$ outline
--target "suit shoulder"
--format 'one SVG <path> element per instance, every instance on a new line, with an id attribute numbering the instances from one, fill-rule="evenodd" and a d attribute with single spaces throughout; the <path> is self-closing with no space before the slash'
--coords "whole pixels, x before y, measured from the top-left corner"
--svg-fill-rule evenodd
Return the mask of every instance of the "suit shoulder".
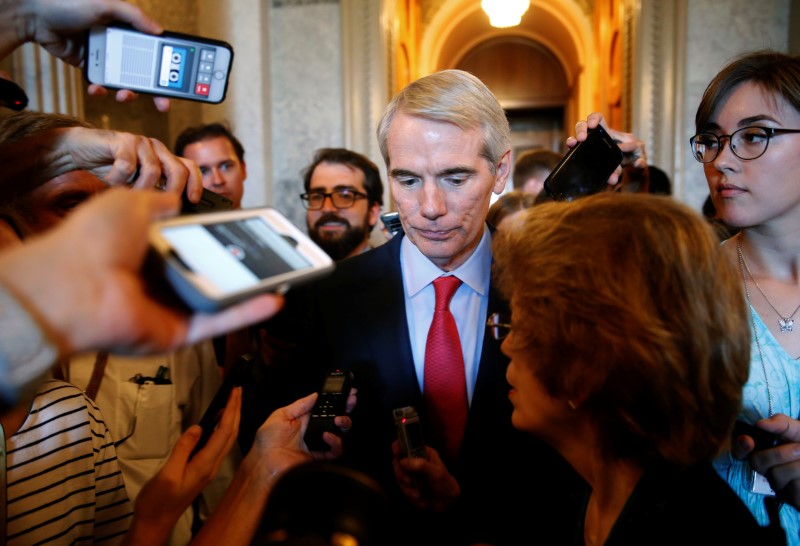
<path id="1" fill-rule="evenodd" d="M 384 277 L 392 271 L 400 271 L 400 240 L 392 240 L 380 246 L 363 253 L 337 262 L 334 272 L 323 279 L 320 286 L 368 282 L 371 277 Z"/>

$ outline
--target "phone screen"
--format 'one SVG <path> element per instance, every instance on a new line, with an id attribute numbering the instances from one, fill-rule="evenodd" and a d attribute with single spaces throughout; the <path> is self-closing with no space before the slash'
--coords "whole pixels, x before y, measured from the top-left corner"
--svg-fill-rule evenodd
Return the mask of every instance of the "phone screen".
<path id="1" fill-rule="evenodd" d="M 164 227 L 161 232 L 185 265 L 201 276 L 219 293 L 236 292 L 256 286 L 261 280 L 312 266 L 310 262 L 296 250 L 295 245 L 271 227 L 260 216 L 205 225 L 192 224 Z"/>
<path id="2" fill-rule="evenodd" d="M 232 59 L 232 51 L 228 45 L 214 40 L 205 42 L 167 33 L 160 36 L 149 35 L 128 28 L 112 27 L 95 27 L 90 32 L 88 52 L 89 58 L 86 63 L 87 76 L 90 82 L 116 88 L 123 88 L 143 92 L 210 102 L 220 102 L 224 97 Z"/>
<path id="3" fill-rule="evenodd" d="M 325 393 L 337 393 L 341 391 L 345 383 L 345 378 L 344 374 L 339 376 L 329 376 L 326 380 L 322 392 Z"/>
<path id="4" fill-rule="evenodd" d="M 284 293 L 292 287 L 326 275 L 334 269 L 334 262 L 324 251 L 277 210 L 269 207 L 221 211 L 176 216 L 154 222 L 149 231 L 149 240 L 154 252 L 152 266 L 157 268 L 153 275 L 163 274 L 174 292 L 191 308 L 198 311 L 216 311 L 258 294 L 268 292 Z"/>

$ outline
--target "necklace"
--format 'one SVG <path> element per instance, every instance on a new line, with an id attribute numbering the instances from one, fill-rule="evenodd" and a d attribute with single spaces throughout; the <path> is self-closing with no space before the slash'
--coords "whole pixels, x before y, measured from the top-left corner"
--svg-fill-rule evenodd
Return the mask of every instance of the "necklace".
<path id="1" fill-rule="evenodd" d="M 740 260 L 756 287 L 770 307 L 773 309 L 778 316 L 778 323 L 780 328 L 780 332 L 793 332 L 794 318 L 800 308 L 799 304 L 792 314 L 785 318 L 774 306 L 760 287 L 757 281 L 754 277 L 743 255 L 741 247 L 742 232 L 740 230 L 737 240 L 737 249 Z M 747 283 L 746 278 L 745 280 L 745 286 Z"/>
<path id="2" fill-rule="evenodd" d="M 770 418 L 773 414 L 773 408 L 771 392 L 763 354 L 755 322 L 754 311 L 751 305 L 751 301 L 747 279 L 746 271 L 752 277 L 744 259 L 740 244 L 741 236 L 741 231 L 737 239 L 737 250 L 741 268 L 742 275 L 748 307 L 750 311 L 752 329 L 760 359 L 767 392 L 768 406 L 768 415 Z"/>

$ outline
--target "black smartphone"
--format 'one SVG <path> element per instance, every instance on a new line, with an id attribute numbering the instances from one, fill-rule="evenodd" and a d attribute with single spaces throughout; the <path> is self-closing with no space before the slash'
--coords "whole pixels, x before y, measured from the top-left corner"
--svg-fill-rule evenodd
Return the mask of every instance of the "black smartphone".
<path id="1" fill-rule="evenodd" d="M 389 232 L 393 236 L 399 233 L 403 230 L 401 222 L 399 216 L 399 212 L 395 211 L 391 211 L 389 212 L 385 212 L 380 215 L 381 220 L 385 227 Z"/>
<path id="2" fill-rule="evenodd" d="M 732 435 L 734 440 L 742 435 L 748 435 L 754 439 L 756 451 L 774 447 L 782 443 L 779 436 L 769 432 L 756 426 L 737 419 L 735 422 Z"/>
<path id="3" fill-rule="evenodd" d="M 587 138 L 569 150 L 545 180 L 543 184 L 544 190 L 553 199 L 561 201 L 569 201 L 579 197 L 596 193 L 605 187 L 609 177 L 620 164 L 623 158 L 622 151 L 614 140 L 602 126 L 598 125 L 595 129 L 589 129 Z"/>
<path id="4" fill-rule="evenodd" d="M 334 417 L 346 414 L 346 405 L 350 390 L 353 377 L 352 372 L 338 368 L 329 370 L 326 374 L 316 402 L 312 410 L 310 420 L 304 438 L 307 447 L 312 451 L 329 451 L 330 447 L 322 438 L 323 432 L 331 432 L 338 435 L 339 431 L 334 422 Z"/>
<path id="5" fill-rule="evenodd" d="M 248 374 L 248 371 L 253 361 L 253 356 L 249 354 L 244 354 L 237 360 L 226 374 L 223 381 L 202 417 L 199 423 L 202 429 L 201 437 L 191 453 L 190 458 L 205 446 L 217 425 L 219 421 L 230 396 L 232 389 L 237 386 L 241 386 Z"/>
<path id="6" fill-rule="evenodd" d="M 182 203 L 181 214 L 196 214 L 210 212 L 217 212 L 233 209 L 233 202 L 229 198 L 207 189 L 203 187 L 201 198 L 198 203 L 192 203 L 188 198 L 185 191 L 182 192 Z"/>
<path id="7" fill-rule="evenodd" d="M 403 457 L 418 457 L 427 459 L 427 453 L 424 442 L 421 423 L 417 412 L 414 407 L 410 406 L 393 409 L 393 416 L 397 432 L 397 436 Z"/>
<path id="8" fill-rule="evenodd" d="M 84 70 L 86 79 L 92 83 L 115 89 L 129 89 L 135 92 L 212 103 L 220 103 L 225 99 L 233 58 L 233 47 L 224 41 L 173 32 L 165 32 L 160 35 L 152 35 L 140 32 L 127 25 L 94 26 L 88 32 Z"/>
<path id="9" fill-rule="evenodd" d="M 29 100 L 26 94 L 22 88 L 14 82 L 6 78 L 0 77 L 0 106 L 8 108 L 15 111 L 20 111 L 26 108 Z"/>

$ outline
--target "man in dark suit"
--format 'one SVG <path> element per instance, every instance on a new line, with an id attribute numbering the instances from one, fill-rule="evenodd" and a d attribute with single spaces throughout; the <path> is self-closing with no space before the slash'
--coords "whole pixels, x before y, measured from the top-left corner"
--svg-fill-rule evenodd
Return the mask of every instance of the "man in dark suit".
<path id="1" fill-rule="evenodd" d="M 287 296 L 287 309 L 265 328 L 264 339 L 281 339 L 283 352 L 270 342 L 267 364 L 250 384 L 251 393 L 242 423 L 242 444 L 246 450 L 256 424 L 263 421 L 262 414 L 284 398 L 319 388 L 325 368 L 334 366 L 352 369 L 359 395 L 342 462 L 369 474 L 401 501 L 397 522 L 403 544 L 547 544 L 571 541 L 573 530 L 568 525 L 583 491 L 583 482 L 550 447 L 513 428 L 505 374 L 508 361 L 484 325 L 491 313 L 507 311 L 507 303 L 499 299 L 491 286 L 491 232 L 485 221 L 492 193 L 502 193 L 510 170 L 510 129 L 503 109 L 481 81 L 464 71 L 445 70 L 412 82 L 389 103 L 378 128 L 378 140 L 386 163 L 392 198 L 399 212 L 404 234 L 375 249 L 339 262 L 333 275 Z M 426 348 L 436 298 L 433 280 L 454 275 L 460 281 L 449 305 L 458 333 L 458 340 L 444 352 L 462 362 L 452 379 L 462 397 L 466 422 L 455 443 L 446 438 L 458 425 L 459 418 L 434 413 L 428 381 Z M 429 459 L 399 459 L 392 409 L 411 405 L 420 412 Z"/>

